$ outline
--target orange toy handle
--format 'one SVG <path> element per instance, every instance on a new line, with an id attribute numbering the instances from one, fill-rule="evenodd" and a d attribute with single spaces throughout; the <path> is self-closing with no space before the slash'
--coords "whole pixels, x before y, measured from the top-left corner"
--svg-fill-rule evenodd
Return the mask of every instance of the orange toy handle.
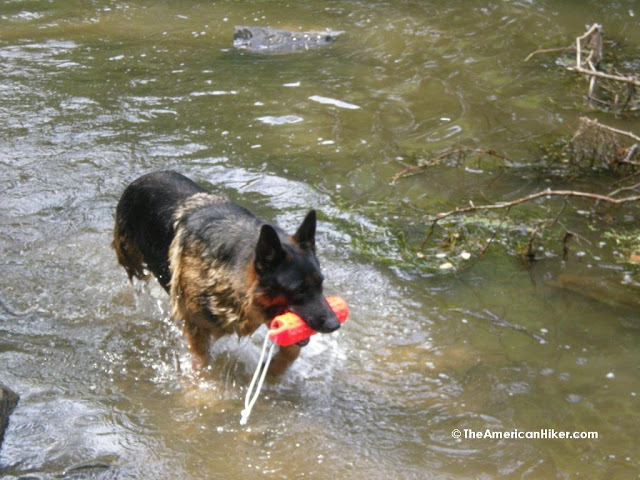
<path id="1" fill-rule="evenodd" d="M 292 345 L 308 338 L 318 332 L 309 327 L 300 316 L 292 312 L 288 312 L 274 318 L 270 325 L 269 337 L 279 345 L 284 346 Z M 345 323 L 349 313 L 347 303 L 341 298 L 335 295 L 326 297 L 326 300 L 338 319 L 340 323 Z"/>
<path id="2" fill-rule="evenodd" d="M 341 324 L 345 322 L 348 318 L 349 312 L 348 306 L 345 300 L 340 297 L 336 295 L 331 295 L 326 297 L 326 300 L 332 310 L 336 315 L 338 319 Z"/>
<path id="3" fill-rule="evenodd" d="M 274 318 L 270 325 L 269 337 L 280 346 L 286 346 L 294 344 L 304 340 L 317 333 L 306 324 L 300 316 L 292 312 L 288 312 Z"/>

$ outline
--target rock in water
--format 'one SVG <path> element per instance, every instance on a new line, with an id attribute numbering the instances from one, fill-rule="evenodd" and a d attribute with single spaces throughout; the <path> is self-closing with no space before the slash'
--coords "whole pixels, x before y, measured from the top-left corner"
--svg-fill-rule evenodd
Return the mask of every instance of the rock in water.
<path id="1" fill-rule="evenodd" d="M 17 404 L 19 399 L 18 395 L 8 388 L 1 384 L 0 385 L 0 448 L 1 448 L 5 430 L 8 424 L 9 418 L 10 415 Z"/>
<path id="2" fill-rule="evenodd" d="M 345 32 L 328 30 L 322 31 L 312 31 L 300 32 L 274 29 L 268 27 L 234 26 L 234 47 L 260 53 L 285 53 L 310 49 L 331 44 L 337 36 Z"/>
<path id="3" fill-rule="evenodd" d="M 610 279 L 597 277 L 590 277 L 585 275 L 563 272 L 554 279 L 546 282 L 550 286 L 567 290 L 582 296 L 590 298 L 609 305 L 621 305 L 640 310 L 640 297 L 638 294 L 638 289 L 622 285 L 618 282 Z"/>

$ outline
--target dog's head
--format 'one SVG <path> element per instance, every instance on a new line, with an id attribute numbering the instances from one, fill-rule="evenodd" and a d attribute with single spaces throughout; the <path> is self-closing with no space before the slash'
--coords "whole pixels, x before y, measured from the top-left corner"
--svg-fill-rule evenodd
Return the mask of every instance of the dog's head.
<path id="1" fill-rule="evenodd" d="M 338 329 L 340 324 L 336 316 L 327 303 L 322 292 L 323 277 L 315 251 L 316 212 L 312 210 L 307 215 L 295 234 L 290 237 L 270 225 L 263 225 L 255 248 L 254 266 L 257 277 L 257 283 L 263 302 L 271 314 L 277 314 L 289 310 L 299 315 L 313 329 L 322 333 L 328 333 Z"/>

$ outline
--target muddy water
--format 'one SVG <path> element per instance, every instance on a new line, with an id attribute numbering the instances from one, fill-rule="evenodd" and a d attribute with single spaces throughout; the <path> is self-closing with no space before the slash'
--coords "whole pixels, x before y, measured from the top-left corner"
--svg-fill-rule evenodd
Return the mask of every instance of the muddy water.
<path id="1" fill-rule="evenodd" d="M 474 268 L 454 276 L 408 262 L 402 239 L 420 240 L 422 213 L 453 207 L 479 193 L 496 172 L 485 165 L 441 167 L 392 187 L 389 177 L 419 157 L 457 143 L 508 151 L 523 164 L 537 159 L 536 144 L 571 132 L 583 110 L 584 83 L 556 66 L 554 57 L 523 64 L 522 59 L 534 49 L 568 44 L 592 20 L 604 23 L 625 59 L 640 45 L 638 2 L 328 2 L 47 2 L 11 1 L 0 5 L 0 380 L 22 394 L 0 453 L 0 471 L 5 478 L 183 479 L 308 478 L 390 479 L 455 478 L 637 478 L 640 471 L 637 437 L 640 426 L 639 334 L 636 272 L 617 261 L 612 241 L 584 228 L 591 242 L 565 266 L 554 256 L 527 271 L 501 249 L 491 250 Z M 339 333 L 314 338 L 294 367 L 279 381 L 267 385 L 246 428 L 237 425 L 244 395 L 257 360 L 262 331 L 252 340 L 227 339 L 216 344 L 209 372 L 194 373 L 179 328 L 169 319 L 167 295 L 154 283 L 130 287 L 109 246 L 115 204 L 125 184 L 146 171 L 173 168 L 293 230 L 311 206 L 320 210 L 319 250 L 329 289 L 349 301 L 353 316 Z M 347 31 L 333 46 L 292 55 L 262 56 L 231 50 L 233 24 Z M 453 439 L 452 430 L 547 430 L 598 431 L 599 439 Z M 490 194 L 513 198 L 545 181 L 505 175 Z M 566 220 L 577 229 L 586 221 L 574 212 Z M 640 125 L 632 119 L 621 125 L 637 130 Z M 340 101 L 321 104 L 317 96 Z"/>

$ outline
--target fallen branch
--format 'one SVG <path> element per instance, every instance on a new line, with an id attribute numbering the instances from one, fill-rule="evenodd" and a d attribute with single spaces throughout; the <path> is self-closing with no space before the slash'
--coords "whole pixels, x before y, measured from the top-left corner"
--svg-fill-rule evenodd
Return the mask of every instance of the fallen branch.
<path id="1" fill-rule="evenodd" d="M 592 47 L 587 58 L 587 62 L 590 63 L 590 67 L 595 70 L 593 63 L 597 65 L 602 57 L 602 38 L 601 34 L 602 30 L 602 26 L 595 22 L 583 35 L 576 38 L 576 64 L 578 68 L 582 68 L 582 42 L 584 41 Z"/>
<path id="2" fill-rule="evenodd" d="M 615 171 L 622 165 L 632 165 L 634 170 L 640 166 L 640 162 L 635 160 L 636 156 L 640 153 L 640 137 L 632 132 L 623 130 L 599 123 L 597 120 L 581 116 L 579 125 L 573 136 L 560 151 L 564 152 L 570 149 L 575 159 L 591 159 L 592 163 L 597 160 L 600 167 L 606 167 Z M 633 140 L 634 144 L 628 145 L 623 141 L 624 137 Z"/>
<path id="3" fill-rule="evenodd" d="M 456 273 L 460 273 L 467 270 L 471 268 L 481 260 L 484 256 L 490 247 L 493 243 L 498 233 L 501 229 L 509 214 L 509 210 L 508 207 L 500 223 L 482 249 L 476 257 L 470 262 L 456 269 Z M 422 243 L 421 248 L 423 247 L 426 242 Z"/>
<path id="4" fill-rule="evenodd" d="M 619 198 L 615 198 L 611 196 L 587 192 L 564 190 L 545 190 L 512 201 L 481 205 L 474 205 L 471 201 L 469 206 L 465 207 L 460 207 L 450 211 L 439 213 L 432 217 L 427 217 L 426 221 L 432 221 L 431 225 L 427 234 L 421 243 L 420 248 L 424 247 L 432 235 L 435 227 L 439 221 L 452 216 L 479 211 L 484 211 L 502 209 L 509 209 L 514 206 L 535 200 L 542 197 L 558 196 L 566 198 L 570 197 L 583 198 L 589 199 L 595 201 L 599 201 L 617 205 L 631 202 L 640 201 L 640 195 L 636 195 Z"/>
<path id="5" fill-rule="evenodd" d="M 625 158 L 619 161 L 620 163 L 624 163 L 633 165 L 640 166 L 640 162 L 637 162 L 633 160 L 638 154 L 640 151 L 640 144 L 636 143 L 627 149 L 626 153 Z"/>
<path id="6" fill-rule="evenodd" d="M 594 127 L 600 129 L 608 131 L 615 134 L 626 136 L 640 143 L 640 137 L 631 132 L 621 130 L 616 128 L 601 124 L 597 120 L 593 120 L 586 117 L 580 117 L 580 121 L 585 123 L 588 126 Z"/>
<path id="7" fill-rule="evenodd" d="M 636 184 L 630 186 L 622 187 L 612 191 L 607 194 L 608 197 L 612 197 L 623 191 L 631 191 L 635 190 L 640 187 L 640 183 L 636 183 Z"/>
<path id="8" fill-rule="evenodd" d="M 589 77 L 589 87 L 587 97 L 591 104 L 604 108 L 622 111 L 626 109 L 635 109 L 638 103 L 630 101 L 637 96 L 636 87 L 640 87 L 640 79 L 633 75 L 626 76 L 609 74 L 598 70 L 597 68 L 603 57 L 603 44 L 602 25 L 594 22 L 585 33 L 575 39 L 573 46 L 541 50 L 537 50 L 528 55 L 524 61 L 528 61 L 532 56 L 542 53 L 547 53 L 570 50 L 576 50 L 575 66 L 567 66 L 567 70 L 579 73 Z M 596 79 L 608 80 L 628 85 L 625 100 L 619 104 L 619 93 L 613 92 L 611 87 L 597 84 Z M 597 85 L 610 96 L 614 97 L 613 101 L 600 99 L 596 94 Z"/>
<path id="9" fill-rule="evenodd" d="M 393 185 L 401 178 L 414 173 L 428 167 L 435 165 L 444 160 L 455 155 L 475 153 L 493 156 L 507 161 L 511 162 L 511 159 L 491 149 L 475 149 L 463 147 L 446 151 L 437 156 L 436 157 L 413 166 L 408 167 L 395 174 L 391 179 L 390 183 Z"/>
<path id="10" fill-rule="evenodd" d="M 572 46 L 564 47 L 560 47 L 548 49 L 544 49 L 536 50 L 530 53 L 524 60 L 526 62 L 536 55 L 550 53 L 558 52 L 562 51 L 575 50 L 575 46 L 571 45 Z"/>
<path id="11" fill-rule="evenodd" d="M 560 218 L 564 212 L 569 201 L 565 198 L 565 202 L 555 218 L 545 220 L 538 224 L 532 231 L 530 235 L 529 241 L 527 245 L 526 257 L 531 261 L 535 259 L 535 254 L 533 248 L 533 243 L 538 233 L 542 230 L 548 227 L 552 228 L 559 223 Z"/>
<path id="12" fill-rule="evenodd" d="M 615 81 L 623 82 L 631 84 L 635 86 L 640 86 L 640 80 L 632 76 L 626 77 L 615 75 L 608 74 L 600 71 L 582 68 L 583 67 L 567 67 L 566 66 L 567 70 L 573 71 L 591 76 L 607 79 Z"/>
<path id="13" fill-rule="evenodd" d="M 496 209 L 509 208 L 513 206 L 532 201 L 538 198 L 550 196 L 573 197 L 582 198 L 614 204 L 621 204 L 640 200 L 640 195 L 636 195 L 622 198 L 615 198 L 610 196 L 588 192 L 565 190 L 545 190 L 512 201 L 493 204 L 477 205 L 472 204 L 466 207 L 457 208 L 451 211 L 438 213 L 435 217 L 428 217 L 427 220 L 436 222 L 445 218 L 452 216 L 475 211 L 495 210 Z"/>
<path id="14" fill-rule="evenodd" d="M 624 183 L 631 179 L 631 178 L 636 177 L 640 174 L 640 170 L 638 170 L 618 180 L 611 185 L 619 185 Z M 612 194 L 608 194 L 609 197 Z"/>

